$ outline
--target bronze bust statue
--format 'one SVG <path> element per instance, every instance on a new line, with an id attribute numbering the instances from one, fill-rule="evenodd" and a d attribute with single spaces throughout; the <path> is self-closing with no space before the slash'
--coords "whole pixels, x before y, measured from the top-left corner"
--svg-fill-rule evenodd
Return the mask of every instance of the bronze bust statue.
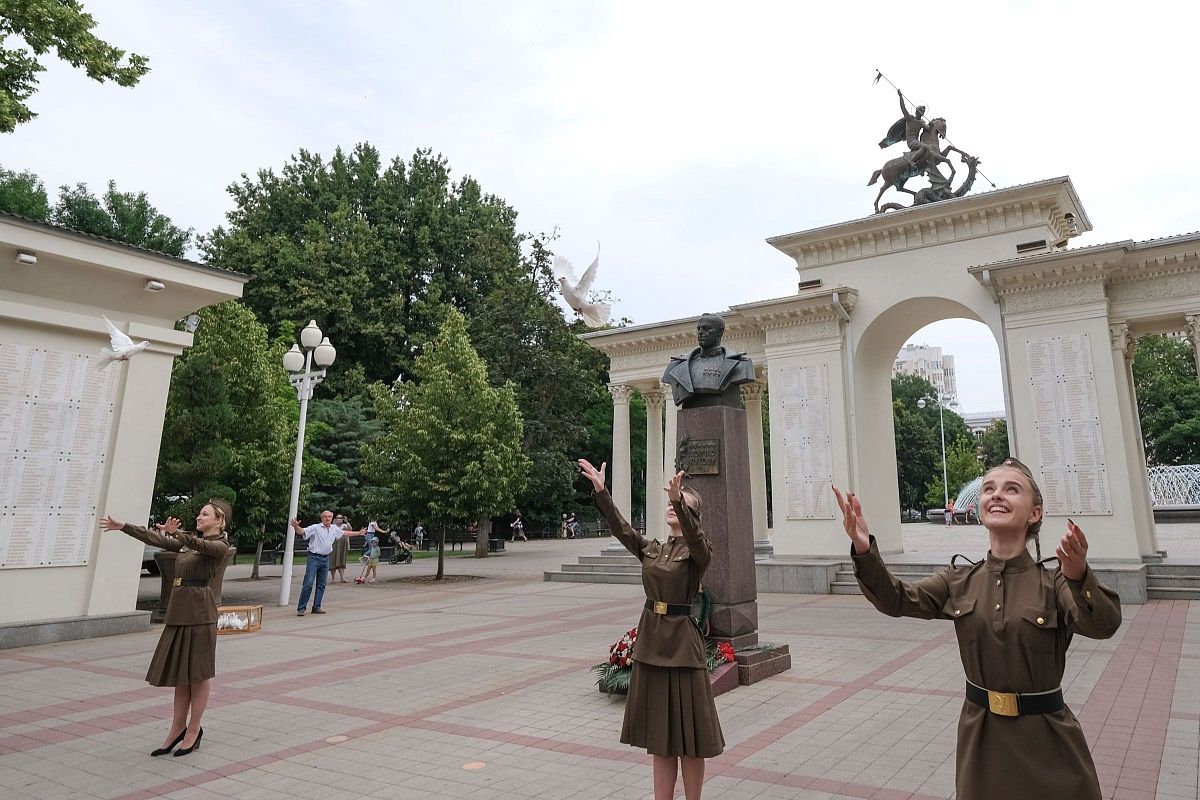
<path id="1" fill-rule="evenodd" d="M 720 344 L 725 328 L 724 320 L 716 314 L 704 314 L 698 319 L 696 328 L 698 345 L 686 358 L 672 357 L 661 381 L 671 386 L 674 403 L 681 408 L 709 406 L 722 406 L 741 407 L 739 385 L 757 380 L 751 359 L 743 353 L 728 353 Z"/>

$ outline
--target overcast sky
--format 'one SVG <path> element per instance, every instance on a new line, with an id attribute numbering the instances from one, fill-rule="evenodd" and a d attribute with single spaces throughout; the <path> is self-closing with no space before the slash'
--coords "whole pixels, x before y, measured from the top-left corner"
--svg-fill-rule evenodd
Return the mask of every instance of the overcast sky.
<path id="1" fill-rule="evenodd" d="M 878 67 L 933 116 L 945 116 L 953 143 L 983 158 L 983 171 L 1000 187 L 1069 174 L 1096 229 L 1072 245 L 1164 236 L 1197 229 L 1200 109 L 1194 95 L 1197 10 L 1192 3 L 994 2 L 988 4 L 604 2 L 263 2 L 84 0 L 102 38 L 149 57 L 152 73 L 134 90 L 94 84 L 79 72 L 49 62 L 31 106 L 41 117 L 1 140 L 0 165 L 39 173 L 50 189 L 83 180 L 99 191 L 113 177 L 123 191 L 143 191 L 177 223 L 204 232 L 223 222 L 230 203 L 225 187 L 242 173 L 280 165 L 301 147 L 324 154 L 368 140 L 388 159 L 428 146 L 445 155 L 457 176 L 470 174 L 517 209 L 522 231 L 560 230 L 559 252 L 583 268 L 603 242 L 599 287 L 614 291 L 617 314 L 645 324 L 795 292 L 794 262 L 764 243 L 766 237 L 859 218 L 870 211 L 875 191 L 864 184 L 882 161 L 876 143 L 898 115 L 894 90 L 871 82 Z M 977 323 L 948 320 L 914 333 L 912 341 L 942 346 L 956 357 L 960 398 L 967 412 L 1002 408 L 997 349 L 991 335 Z"/>

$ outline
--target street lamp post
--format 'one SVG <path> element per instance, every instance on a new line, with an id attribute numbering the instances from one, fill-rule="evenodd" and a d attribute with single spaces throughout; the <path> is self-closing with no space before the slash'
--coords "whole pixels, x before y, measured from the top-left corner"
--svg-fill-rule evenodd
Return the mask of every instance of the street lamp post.
<path id="1" fill-rule="evenodd" d="M 290 383 L 296 390 L 300 406 L 299 421 L 285 542 L 279 606 L 289 606 L 294 556 L 294 534 L 289 521 L 297 517 L 307 410 L 308 402 L 315 388 L 326 377 L 326 370 L 335 360 L 336 350 L 313 321 L 300 331 L 300 344 L 304 349 L 304 353 L 295 343 L 283 357 L 283 365 L 290 374 Z M 312 368 L 314 361 L 319 369 L 314 372 Z"/>
<path id="2" fill-rule="evenodd" d="M 944 503 L 949 505 L 948 490 L 948 481 L 943 409 L 948 405 L 952 407 L 957 405 L 949 394 L 936 397 L 928 396 L 918 399 L 917 404 L 918 408 L 925 408 L 927 400 L 937 403 L 939 411 L 939 419 L 943 473 Z"/>

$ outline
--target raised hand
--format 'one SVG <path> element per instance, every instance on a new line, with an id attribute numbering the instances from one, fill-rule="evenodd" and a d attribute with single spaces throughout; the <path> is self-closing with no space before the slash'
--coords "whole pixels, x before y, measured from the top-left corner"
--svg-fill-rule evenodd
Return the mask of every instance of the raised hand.
<path id="1" fill-rule="evenodd" d="M 125 524 L 110 516 L 106 516 L 99 522 L 103 530 L 110 531 L 121 530 Z"/>
<path id="2" fill-rule="evenodd" d="M 863 514 L 861 505 L 856 495 L 851 493 L 845 495 L 834 485 L 832 488 L 843 516 L 843 526 L 854 547 L 855 552 L 860 555 L 866 554 L 870 549 L 870 537 L 868 525 Z"/>
<path id="3" fill-rule="evenodd" d="M 160 526 L 156 526 L 160 531 L 168 535 L 173 535 L 180 529 L 181 523 L 178 518 L 168 517 L 166 521 Z"/>
<path id="4" fill-rule="evenodd" d="M 1068 519 L 1067 524 L 1067 533 L 1062 538 L 1056 550 L 1062 573 L 1067 578 L 1074 581 L 1081 581 L 1087 574 L 1087 558 L 1088 543 L 1081 528 Z"/>
<path id="5" fill-rule="evenodd" d="M 607 462 L 603 462 L 601 466 L 598 470 L 586 459 L 579 459 L 578 464 L 583 475 L 586 478 L 591 482 L 595 491 L 600 492 L 606 489 L 605 477 Z"/>
<path id="6" fill-rule="evenodd" d="M 682 500 L 682 488 L 685 472 L 679 471 L 669 479 L 668 484 L 665 488 L 670 501 L 675 502 Z"/>

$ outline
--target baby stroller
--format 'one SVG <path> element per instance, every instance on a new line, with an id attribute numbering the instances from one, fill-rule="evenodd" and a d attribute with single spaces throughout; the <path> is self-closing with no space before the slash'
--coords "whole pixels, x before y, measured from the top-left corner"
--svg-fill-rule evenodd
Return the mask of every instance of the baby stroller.
<path id="1" fill-rule="evenodd" d="M 389 564 L 396 565 L 394 564 L 403 563 L 407 564 L 413 562 L 412 547 L 405 542 L 394 531 L 389 534 L 390 540 L 394 546 L 394 549 L 388 560 Z"/>

